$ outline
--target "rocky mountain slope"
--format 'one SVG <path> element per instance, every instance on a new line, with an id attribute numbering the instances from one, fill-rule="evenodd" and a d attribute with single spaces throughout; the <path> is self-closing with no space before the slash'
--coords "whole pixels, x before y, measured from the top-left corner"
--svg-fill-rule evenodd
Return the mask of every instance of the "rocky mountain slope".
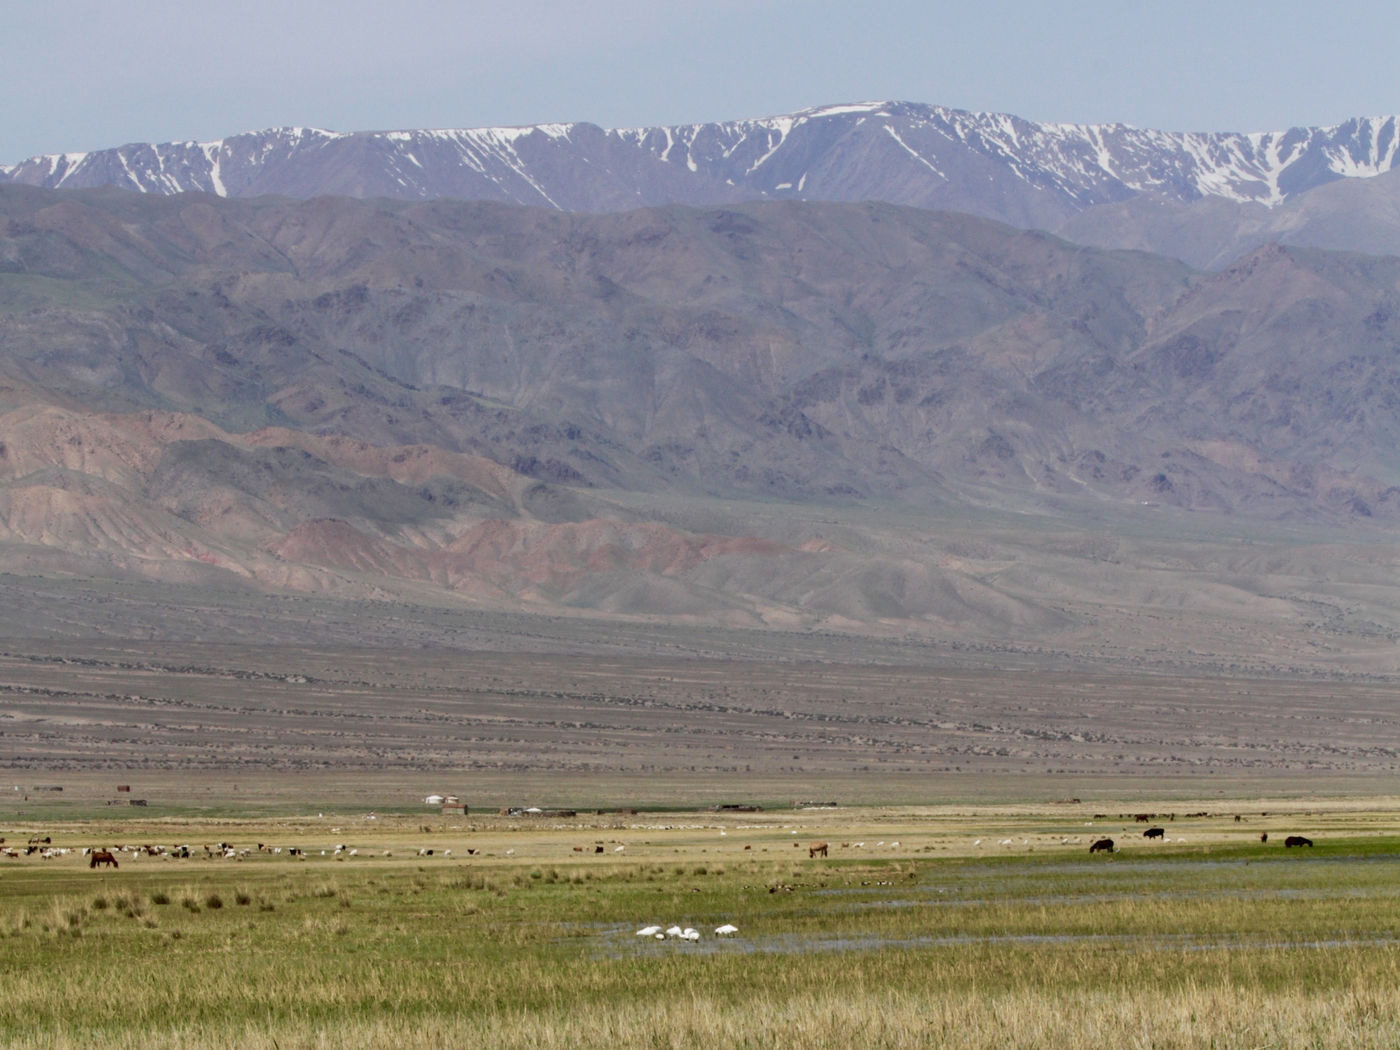
<path id="1" fill-rule="evenodd" d="M 968 642 L 1140 650 L 1167 621 L 1182 647 L 1295 661 L 1318 629 L 1385 648 L 1399 621 L 1381 553 L 1400 505 L 1399 260 L 1269 246 L 1214 274 L 1143 253 L 1098 251 L 980 219 L 890 206 L 781 202 L 584 215 L 483 203 L 166 197 L 5 187 L 0 200 L 0 571 L 352 598 L 743 626 L 931 633 Z"/>
<path id="2" fill-rule="evenodd" d="M 1167 132 L 1109 125 L 1041 124 L 1008 115 L 968 112 L 906 101 L 834 105 L 769 118 L 683 126 L 610 130 L 579 122 L 515 128 L 339 133 L 307 128 L 283 128 L 237 135 L 218 141 L 147 144 L 36 157 L 0 168 L 0 180 L 55 189 L 114 186 L 161 194 L 197 191 L 232 197 L 337 195 L 417 200 L 440 198 L 484 200 L 587 212 L 616 211 L 673 203 L 703 206 L 751 200 L 878 201 L 975 214 L 1027 227 L 1056 230 L 1087 209 L 1148 197 L 1181 205 L 1209 200 L 1277 206 L 1330 183 L 1386 173 L 1394 166 L 1400 139 L 1400 117 L 1358 118 L 1335 126 L 1249 134 Z M 1094 227 L 1102 235 L 1107 217 Z"/>
<path id="3" fill-rule="evenodd" d="M 964 485 L 1007 486 L 1021 498 L 1083 493 L 1279 517 L 1388 512 L 1400 474 L 1393 403 L 1400 261 L 1267 246 L 1216 275 L 1143 254 L 1098 252 L 969 217 L 874 205 L 761 204 L 716 210 L 669 208 L 602 217 L 454 202 L 255 201 L 60 194 L 14 188 L 5 191 L 3 358 L 22 403 L 34 390 L 105 411 L 149 409 L 196 414 L 235 431 L 269 425 L 341 433 L 376 444 L 424 444 L 488 457 L 546 481 L 619 489 L 794 498 L 937 498 Z"/>

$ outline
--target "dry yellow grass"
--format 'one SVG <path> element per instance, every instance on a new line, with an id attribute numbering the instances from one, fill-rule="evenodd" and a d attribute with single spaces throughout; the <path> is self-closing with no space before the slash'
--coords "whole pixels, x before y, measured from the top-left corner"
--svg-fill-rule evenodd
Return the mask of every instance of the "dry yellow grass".
<path id="1" fill-rule="evenodd" d="M 422 826 L 388 818 L 349 827 L 310 822 L 124 823 L 125 839 L 221 839 L 247 846 L 266 836 L 320 836 L 308 861 L 251 850 L 241 860 L 125 858 L 120 871 L 90 871 L 78 856 L 4 861 L 0 877 L 0 1046 L 21 1048 L 319 1048 L 486 1046 L 511 1048 L 736 1047 L 824 1050 L 839 1047 L 1389 1047 L 1400 1043 L 1399 825 L 1393 807 L 1355 802 L 1274 815 L 1237 826 L 1230 814 L 1170 822 L 1180 843 L 1123 840 L 1119 854 L 1090 858 L 1078 814 L 1047 806 L 728 815 L 677 813 L 548 822 L 498 819 L 430 834 L 436 855 L 421 858 L 412 847 Z M 1260 824 L 1276 829 L 1306 820 L 1319 845 L 1307 853 L 1257 841 Z M 651 921 L 691 923 L 705 932 L 698 946 L 636 938 L 635 928 Z M 812 860 L 792 844 L 818 829 L 833 840 L 832 858 Z M 101 821 L 53 827 L 56 844 L 111 832 Z M 320 856 L 318 843 L 345 837 L 359 853 Z M 742 933 L 724 942 L 708 935 L 718 921 L 735 921 Z M 609 845 L 605 856 L 572 849 L 597 839 Z"/>

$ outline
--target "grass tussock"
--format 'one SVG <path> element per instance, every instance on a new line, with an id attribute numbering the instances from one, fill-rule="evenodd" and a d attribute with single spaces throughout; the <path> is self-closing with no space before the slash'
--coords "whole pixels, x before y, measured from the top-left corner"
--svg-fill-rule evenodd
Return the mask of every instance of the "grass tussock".
<path id="1" fill-rule="evenodd" d="M 1007 1047 L 1047 1050 L 1081 1046 L 1110 1046 L 1127 1050 L 1198 1050 L 1202 1047 L 1338 1048 L 1387 1050 L 1400 1042 L 1399 1002 L 1391 991 L 1378 1002 L 1367 996 L 1273 995 L 1249 988 L 1187 988 L 1127 994 L 1107 990 L 1062 996 L 1031 990 L 977 999 L 943 994 L 865 991 L 854 997 L 834 990 L 796 996 L 762 994 L 745 1003 L 679 993 L 665 1000 L 525 1011 L 501 1009 L 474 1016 L 448 1009 L 409 1018 L 353 1017 L 325 1026 L 306 1020 L 248 1021 L 234 1028 L 174 1023 L 149 1040 L 137 1035 L 121 1047 L 177 1045 L 193 1050 L 238 1047 L 248 1050 L 341 1050 L 390 1045 L 408 1048 L 479 1045 L 508 1050 L 597 1050 L 621 1046 L 697 1050 L 728 1046 L 767 1050 L 827 1050 L 855 1046 L 877 1050 L 1003 1050 Z M 57 1050 L 76 1050 L 81 1041 L 57 1033 L 10 1045 Z"/>

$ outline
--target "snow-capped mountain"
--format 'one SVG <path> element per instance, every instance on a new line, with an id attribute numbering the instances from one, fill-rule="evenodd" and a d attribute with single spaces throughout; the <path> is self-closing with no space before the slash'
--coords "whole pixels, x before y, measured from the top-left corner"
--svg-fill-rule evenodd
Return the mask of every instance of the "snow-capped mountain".
<path id="1" fill-rule="evenodd" d="M 784 116 L 730 122 L 616 130 L 580 123 L 460 130 L 337 133 L 307 128 L 282 128 L 200 143 L 135 144 L 90 152 L 39 156 L 0 169 L 0 180 L 54 188 L 120 186 L 160 194 L 194 191 L 237 197 L 264 195 L 483 199 L 577 211 L 612 211 L 665 203 L 707 205 L 754 199 L 873 200 L 976 213 L 1020 225 L 1054 228 L 1088 208 L 1145 194 L 1186 202 L 1208 198 L 1276 205 L 1307 190 L 1338 179 L 1376 175 L 1393 168 L 1400 145 L 1400 117 L 1359 118 L 1334 126 L 1251 134 L 1162 132 L 1120 125 L 1041 124 L 1008 115 L 979 113 L 905 102 L 873 102 L 815 108 Z"/>

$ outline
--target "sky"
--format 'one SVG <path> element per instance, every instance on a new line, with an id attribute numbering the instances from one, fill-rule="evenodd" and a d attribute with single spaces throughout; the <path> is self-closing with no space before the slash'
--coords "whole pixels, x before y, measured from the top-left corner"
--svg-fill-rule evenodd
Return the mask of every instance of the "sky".
<path id="1" fill-rule="evenodd" d="M 132 142 L 205 141 L 273 126 L 309 126 L 338 131 L 484 127 L 584 120 L 612 128 L 764 117 L 837 102 L 903 100 L 1014 114 L 1037 121 L 1084 123 L 1118 122 L 1170 131 L 1264 131 L 1400 112 L 1400 85 L 1392 54 L 1400 33 L 1400 4 L 1350 0 L 1217 0 L 945 3 L 938 0 L 649 0 L 321 0 L 252 0 L 218 5 L 191 0 L 0 0 L 0 60 L 8 87 L 0 98 L 0 165 L 37 154 L 98 149 Z"/>

